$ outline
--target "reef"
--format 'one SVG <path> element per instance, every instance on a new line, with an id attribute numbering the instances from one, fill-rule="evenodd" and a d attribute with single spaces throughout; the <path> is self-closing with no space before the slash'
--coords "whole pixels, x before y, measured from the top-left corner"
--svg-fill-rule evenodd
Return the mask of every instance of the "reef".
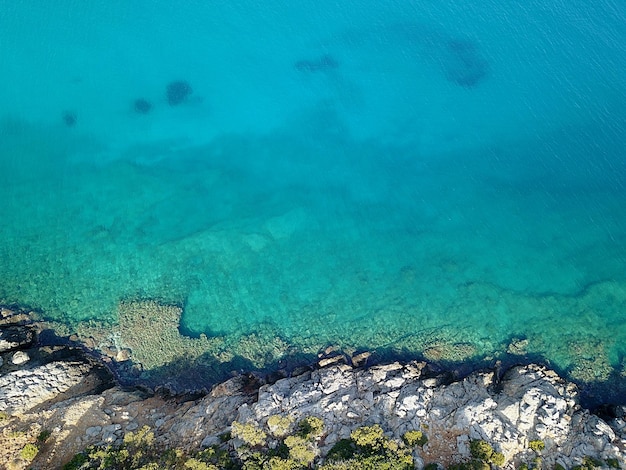
<path id="1" fill-rule="evenodd" d="M 180 333 L 180 321 L 183 310 L 181 306 L 152 300 L 129 300 L 118 303 L 117 320 L 113 323 L 90 321 L 81 322 L 70 328 L 63 323 L 52 321 L 38 321 L 36 325 L 50 344 L 64 343 L 87 350 L 102 360 L 122 383 L 155 388 L 167 382 L 167 388 L 175 393 L 193 393 L 211 386 L 218 380 L 227 378 L 233 370 L 261 370 L 284 359 L 289 353 L 289 344 L 264 329 L 233 339 L 227 339 L 219 336 L 211 337 L 201 334 L 197 337 L 191 337 Z"/>

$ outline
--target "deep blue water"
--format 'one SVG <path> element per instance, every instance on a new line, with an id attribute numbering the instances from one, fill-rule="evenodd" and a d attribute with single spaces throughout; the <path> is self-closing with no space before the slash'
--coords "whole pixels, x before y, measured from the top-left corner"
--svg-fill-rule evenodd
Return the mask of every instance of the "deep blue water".
<path id="1" fill-rule="evenodd" d="M 626 5 L 617 1 L 374 1 L 84 2 L 61 0 L 47 6 L 35 1 L 0 2 L 0 173 L 3 177 L 0 210 L 0 300 L 40 309 L 47 317 L 72 325 L 89 319 L 115 322 L 120 300 L 153 299 L 184 306 L 180 329 L 189 336 L 204 334 L 242 345 L 240 338 L 261 338 L 260 350 L 269 336 L 279 338 L 284 350 L 313 352 L 330 344 L 345 348 L 382 348 L 456 360 L 499 356 L 514 338 L 528 341 L 526 350 L 584 382 L 626 381 Z"/>

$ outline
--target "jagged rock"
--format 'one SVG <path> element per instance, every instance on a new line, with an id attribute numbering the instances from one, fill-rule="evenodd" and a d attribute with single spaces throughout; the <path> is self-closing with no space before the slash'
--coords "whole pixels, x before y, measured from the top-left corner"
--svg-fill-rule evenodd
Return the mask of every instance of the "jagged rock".
<path id="1" fill-rule="evenodd" d="M 86 435 L 90 437 L 94 437 L 100 435 L 102 431 L 102 427 L 100 426 L 92 426 L 86 429 Z"/>
<path id="2" fill-rule="evenodd" d="M 258 402 L 239 409 L 236 420 L 264 426 L 269 416 L 276 414 L 290 414 L 297 419 L 309 415 L 321 417 L 325 423 L 327 433 L 322 450 L 322 454 L 357 427 L 379 423 L 398 440 L 407 430 L 427 428 L 431 438 L 438 441 L 426 446 L 420 456 L 425 462 L 434 461 L 447 465 L 461 458 L 469 458 L 469 440 L 474 439 L 486 440 L 510 462 L 521 463 L 528 457 L 528 441 L 539 439 L 547 443 L 541 457 L 549 469 L 556 463 L 570 467 L 587 455 L 598 455 L 625 458 L 615 433 L 607 423 L 579 407 L 576 388 L 545 368 L 533 365 L 514 368 L 502 377 L 501 390 L 494 388 L 494 373 L 475 373 L 463 380 L 446 385 L 439 385 L 436 380 L 420 378 L 418 366 L 410 367 L 396 363 L 362 370 L 340 365 L 318 370 L 306 376 L 282 380 L 260 388 Z"/>
<path id="3" fill-rule="evenodd" d="M 351 358 L 352 365 L 356 367 L 362 367 L 366 365 L 367 361 L 371 356 L 371 352 L 367 351 L 362 352 L 357 354 L 354 354 Z"/>
<path id="4" fill-rule="evenodd" d="M 0 325 L 24 325 L 32 322 L 32 315 L 26 312 L 17 310 L 17 311 L 0 305 Z"/>
<path id="5" fill-rule="evenodd" d="M 31 346 L 34 342 L 35 336 L 33 329 L 28 326 L 11 325 L 0 329 L 0 353 L 14 351 L 20 349 L 25 349 Z"/>
<path id="6" fill-rule="evenodd" d="M 364 368 L 354 368 L 345 364 L 337 364 L 261 386 L 248 375 L 241 375 L 214 387 L 205 397 L 187 401 L 171 396 L 147 395 L 114 387 L 101 393 L 85 392 L 93 365 L 84 361 L 56 361 L 35 367 L 32 360 L 28 369 L 12 371 L 0 377 L 0 411 L 21 415 L 24 422 L 37 423 L 55 431 L 54 443 L 47 444 L 38 457 L 43 468 L 60 468 L 78 451 L 95 444 L 107 445 L 121 443 L 125 433 L 149 426 L 160 445 L 190 449 L 217 444 L 235 419 L 267 429 L 268 418 L 273 415 L 291 415 L 296 421 L 305 416 L 316 416 L 324 419 L 325 435 L 320 442 L 322 456 L 340 439 L 349 437 L 353 430 L 364 425 L 380 424 L 387 435 L 399 439 L 409 430 L 423 430 L 430 441 L 423 447 L 415 450 L 415 461 L 420 465 L 433 462 L 445 466 L 469 458 L 471 439 L 485 440 L 505 456 L 507 468 L 517 468 L 523 463 L 531 463 L 536 454 L 528 448 L 531 440 L 542 440 L 546 447 L 541 453 L 544 468 L 553 468 L 556 463 L 568 468 L 582 463 L 584 457 L 616 458 L 623 466 L 626 462 L 625 409 L 616 409 L 615 418 L 607 422 L 579 406 L 577 389 L 552 371 L 533 365 L 516 367 L 508 371 L 498 381 L 495 372 L 478 372 L 451 383 L 443 376 L 434 376 L 426 363 L 395 363 Z"/>
<path id="7" fill-rule="evenodd" d="M 327 367 L 331 365 L 340 363 L 344 363 L 347 361 L 346 360 L 345 356 L 341 354 L 320 358 L 317 365 L 321 368 Z"/>
<path id="8" fill-rule="evenodd" d="M 50 400 L 57 398 L 60 394 L 81 383 L 89 374 L 93 367 L 90 363 L 75 361 L 56 361 L 30 369 L 18 370 L 0 376 L 0 410 L 10 414 L 17 414 L 22 413 Z"/>

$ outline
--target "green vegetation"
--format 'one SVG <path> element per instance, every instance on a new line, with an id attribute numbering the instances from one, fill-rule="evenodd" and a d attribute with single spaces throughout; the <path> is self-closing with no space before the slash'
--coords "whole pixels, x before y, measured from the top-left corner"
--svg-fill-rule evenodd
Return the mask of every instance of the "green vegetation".
<path id="1" fill-rule="evenodd" d="M 423 447 L 428 441 L 427 437 L 422 431 L 416 430 L 412 430 L 406 432 L 403 436 L 403 440 L 408 446 L 413 447 L 418 446 Z"/>
<path id="2" fill-rule="evenodd" d="M 269 470 L 296 470 L 302 468 L 296 461 L 279 457 L 271 457 L 267 464 L 262 468 L 266 468 Z"/>
<path id="3" fill-rule="evenodd" d="M 299 464 L 305 466 L 311 464 L 316 456 L 316 451 L 311 442 L 299 436 L 288 436 L 284 442 L 289 450 L 289 457 Z"/>
<path id="4" fill-rule="evenodd" d="M 31 461 L 35 458 L 39 451 L 38 447 L 36 445 L 32 444 L 26 444 L 22 449 L 20 453 L 21 458 L 26 461 L 30 462 Z"/>
<path id="5" fill-rule="evenodd" d="M 164 449 L 156 444 L 154 434 L 149 427 L 145 426 L 135 433 L 130 432 L 125 435 L 121 446 L 91 447 L 73 457 L 71 461 L 64 465 L 63 470 L 111 469 L 122 470 L 159 470 L 163 469 L 192 470 L 208 470 L 231 469 L 237 468 L 226 450 L 215 448 L 209 448 L 190 456 L 180 449 Z"/>
<path id="6" fill-rule="evenodd" d="M 583 459 L 582 464 L 572 467 L 572 470 L 591 470 L 602 467 L 604 466 L 605 462 L 596 458 L 589 456 L 585 456 Z M 619 469 L 619 463 L 617 462 Z"/>
<path id="7" fill-rule="evenodd" d="M 448 466 L 448 470 L 490 470 L 490 465 L 486 462 L 482 460 L 473 458 L 467 462 L 465 462 Z"/>
<path id="8" fill-rule="evenodd" d="M 302 419 L 298 424 L 298 434 L 305 439 L 316 439 L 320 437 L 324 434 L 324 423 L 322 419 L 314 416 L 310 416 Z"/>
<path id="9" fill-rule="evenodd" d="M 324 421 L 316 417 L 305 417 L 294 426 L 294 418 L 276 415 L 267 419 L 267 428 L 263 429 L 254 422 L 244 423 L 232 422 L 232 431 L 221 435 L 221 443 L 198 452 L 186 452 L 180 449 L 169 449 L 159 446 L 152 431 L 147 427 L 126 434 L 121 445 L 89 448 L 78 454 L 64 466 L 63 470 L 239 470 L 411 470 L 416 466 L 412 454 L 429 441 L 422 431 L 412 430 L 405 433 L 400 441 L 387 437 L 381 425 L 364 426 L 354 429 L 349 438 L 338 440 L 324 458 L 322 464 L 318 460 L 319 454 L 318 441 L 324 434 Z M 481 440 L 470 440 L 470 460 L 449 466 L 447 470 L 490 470 L 494 467 L 502 467 L 505 463 L 504 454 L 495 451 L 489 443 Z M 580 464 L 570 470 L 592 470 L 602 467 L 621 468 L 617 459 L 600 460 L 586 456 Z M 537 455 L 531 463 L 522 463 L 517 470 L 541 470 L 541 457 Z M 30 461 L 37 455 L 38 447 L 29 443 L 22 452 L 24 460 Z M 425 466 L 425 470 L 444 469 L 433 461 Z M 565 470 L 561 465 L 556 464 L 553 470 Z M 49 433 L 44 432 L 41 440 L 48 439 Z M 541 448 L 540 444 L 533 444 L 533 450 Z"/>
<path id="10" fill-rule="evenodd" d="M 68 463 L 63 466 L 63 470 L 77 470 L 83 468 L 83 465 L 87 463 L 89 459 L 87 455 L 83 453 L 79 453 L 74 456 Z"/>
<path id="11" fill-rule="evenodd" d="M 235 465 L 226 451 L 226 458 L 218 451 L 210 449 L 197 453 L 193 456 L 189 456 L 179 449 L 164 450 L 157 447 L 144 447 L 141 452 L 135 447 L 122 447 L 109 447 L 103 448 L 91 447 L 73 457 L 71 461 L 63 466 L 63 470 L 111 469 L 128 470 L 159 470 L 163 469 L 192 470 L 217 470 L 242 468 Z"/>
<path id="12" fill-rule="evenodd" d="M 472 468 L 483 468 L 485 463 L 489 467 L 488 463 L 498 466 L 502 466 L 505 462 L 505 458 L 503 454 L 495 451 L 491 445 L 485 441 L 481 440 L 470 440 L 470 453 L 473 458 L 473 462 L 470 461 Z"/>
<path id="13" fill-rule="evenodd" d="M 37 437 L 37 442 L 41 444 L 45 443 L 51 435 L 51 431 L 48 430 L 44 430 L 40 432 Z"/>
<path id="14" fill-rule="evenodd" d="M 485 441 L 481 440 L 471 440 L 470 443 L 470 453 L 472 456 L 474 458 L 485 461 L 489 461 L 494 451 L 493 447 Z"/>
<path id="15" fill-rule="evenodd" d="M 315 466 L 315 460 L 318 455 L 317 440 L 324 435 L 324 421 L 317 417 L 304 417 L 295 427 L 292 435 L 284 435 L 292 427 L 293 419 L 277 416 L 268 418 L 267 426 L 271 435 L 278 439 L 266 449 L 259 444 L 261 429 L 254 425 L 232 424 L 232 434 L 247 443 L 236 448 L 235 467 L 247 470 L 298 470 L 306 468 L 316 468 L 320 470 L 408 470 L 413 468 L 414 464 L 410 449 L 401 442 L 397 442 L 385 436 L 382 428 L 378 425 L 360 427 L 351 433 L 350 439 L 342 439 L 335 444 L 328 454 L 323 465 Z M 422 442 L 425 436 L 409 433 L 409 441 Z"/>
<path id="16" fill-rule="evenodd" d="M 386 440 L 383 430 L 377 423 L 376 425 L 360 427 L 351 433 L 351 438 L 358 447 L 367 452 L 373 452 L 382 449 Z"/>
<path id="17" fill-rule="evenodd" d="M 281 438 L 286 436 L 291 430 L 294 420 L 292 416 L 273 415 L 268 418 L 267 423 L 270 433 L 275 437 Z"/>
<path id="18" fill-rule="evenodd" d="M 189 458 L 184 464 L 185 469 L 194 470 L 219 470 L 219 467 L 209 463 L 204 462 L 194 458 Z"/>
<path id="19" fill-rule="evenodd" d="M 505 458 L 503 454 L 499 452 L 494 452 L 491 457 L 491 458 L 490 462 L 495 465 L 500 467 L 504 465 L 505 461 Z"/>
<path id="20" fill-rule="evenodd" d="M 335 443 L 328 453 L 326 457 L 327 460 L 334 461 L 348 460 L 355 454 L 356 450 L 356 445 L 352 439 L 342 439 Z"/>
<path id="21" fill-rule="evenodd" d="M 618 459 L 614 458 L 607 458 L 605 461 L 608 467 L 612 468 L 619 469 L 621 468 L 619 463 Z"/>
<path id="22" fill-rule="evenodd" d="M 232 436 L 240 439 L 246 444 L 252 447 L 260 446 L 265 444 L 267 438 L 267 434 L 257 426 L 251 423 L 247 423 L 243 424 L 236 421 L 232 423 L 231 432 Z"/>
<path id="23" fill-rule="evenodd" d="M 539 453 L 545 449 L 545 443 L 541 440 L 533 440 L 529 442 L 528 447 L 534 451 L 538 453 Z"/>
<path id="24" fill-rule="evenodd" d="M 352 432 L 350 439 L 343 439 L 337 442 L 329 452 L 326 459 L 326 463 L 320 467 L 320 470 L 358 470 L 362 469 L 401 470 L 413 469 L 414 464 L 410 449 L 406 448 L 402 444 L 392 440 L 385 436 L 382 428 L 378 425 L 360 427 Z"/>
<path id="25" fill-rule="evenodd" d="M 531 463 L 524 462 L 517 467 L 517 470 L 541 470 L 543 466 L 543 458 L 537 455 L 533 458 Z M 561 465 L 557 463 L 553 466 L 553 470 L 567 470 Z"/>

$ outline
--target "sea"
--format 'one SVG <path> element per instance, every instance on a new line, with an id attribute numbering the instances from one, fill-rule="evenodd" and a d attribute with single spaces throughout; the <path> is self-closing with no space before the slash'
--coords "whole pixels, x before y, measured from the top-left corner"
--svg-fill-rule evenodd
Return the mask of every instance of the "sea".
<path id="1" fill-rule="evenodd" d="M 547 364 L 588 390 L 592 400 L 626 404 L 626 2 L 615 0 L 302 0 L 193 0 L 0 1 L 0 304 L 25 306 L 70 329 L 84 323 L 116 325 L 122 303 L 152 301 L 181 308 L 176 334 L 185 338 L 218 339 L 255 367 L 274 367 L 291 357 L 310 357 L 329 347 L 339 351 L 378 351 L 381 356 L 426 358 L 449 368 L 535 361 Z"/>

